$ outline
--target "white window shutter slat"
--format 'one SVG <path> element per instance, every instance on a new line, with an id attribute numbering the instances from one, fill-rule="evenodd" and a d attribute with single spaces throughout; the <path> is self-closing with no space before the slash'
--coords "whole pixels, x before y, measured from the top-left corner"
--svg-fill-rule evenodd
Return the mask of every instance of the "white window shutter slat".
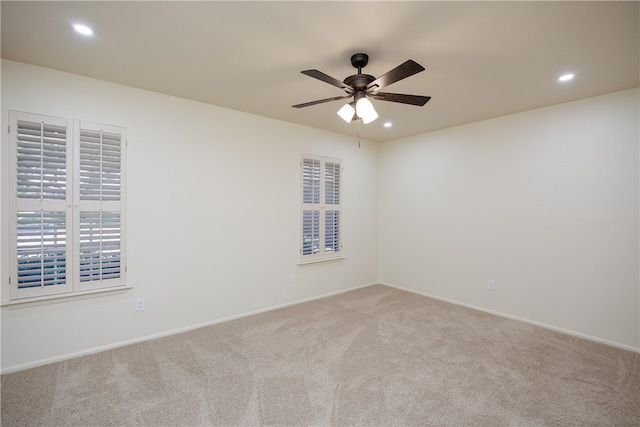
<path id="1" fill-rule="evenodd" d="M 106 200 L 119 201 L 121 194 L 121 161 L 122 143 L 121 135 L 100 130 L 80 129 L 80 178 L 79 182 L 80 190 L 80 200 Z"/>
<path id="2" fill-rule="evenodd" d="M 319 210 L 303 210 L 303 220 L 302 253 L 304 255 L 311 255 L 320 253 L 320 211 Z"/>
<path id="3" fill-rule="evenodd" d="M 38 288 L 46 286 L 64 286 L 66 282 L 67 271 L 66 264 L 66 245 L 67 241 L 66 222 L 66 211 L 54 212 L 45 211 L 25 212 L 20 211 L 17 217 L 17 289 Z"/>
<path id="4" fill-rule="evenodd" d="M 120 212 L 81 212 L 79 229 L 80 243 L 79 275 L 80 282 L 99 281 L 119 278 L 121 270 L 121 233 Z"/>
<path id="5" fill-rule="evenodd" d="M 65 201 L 67 188 L 67 164 L 66 160 L 67 150 L 67 131 L 66 126 L 23 120 L 17 120 L 16 127 L 17 171 L 17 197 L 22 199 L 29 198 L 45 200 L 56 199 Z"/>
<path id="6" fill-rule="evenodd" d="M 330 204 L 340 204 L 340 176 L 341 164 L 334 162 L 325 162 L 325 203 Z"/>
<path id="7" fill-rule="evenodd" d="M 305 158 L 303 161 L 302 173 L 303 183 L 303 203 L 320 203 L 320 187 L 321 183 L 320 160 L 316 159 Z"/>
<path id="8" fill-rule="evenodd" d="M 340 210 L 325 210 L 325 253 L 335 253 L 340 252 L 341 247 L 340 230 Z"/>

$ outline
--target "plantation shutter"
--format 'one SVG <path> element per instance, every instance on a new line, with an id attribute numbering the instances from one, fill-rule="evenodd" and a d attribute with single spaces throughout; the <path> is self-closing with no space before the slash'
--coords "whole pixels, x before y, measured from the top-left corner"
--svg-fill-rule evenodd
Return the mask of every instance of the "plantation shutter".
<path id="1" fill-rule="evenodd" d="M 325 225 L 325 242 L 324 253 L 335 253 L 340 252 L 341 248 L 340 223 L 341 209 L 340 179 L 341 177 L 341 164 L 337 162 L 325 161 Z"/>
<path id="2" fill-rule="evenodd" d="M 302 183 L 302 204 L 301 261 L 306 262 L 342 256 L 341 225 L 341 178 L 342 166 L 339 160 L 316 156 L 303 155 L 301 163 Z"/>
<path id="3" fill-rule="evenodd" d="M 10 297 L 14 299 L 63 293 L 71 290 L 67 278 L 72 270 L 71 255 L 67 248 L 67 242 L 71 235 L 71 181 L 69 172 L 72 168 L 72 141 L 71 128 L 66 119 L 21 113 L 10 112 L 10 158 L 15 168 L 10 180 L 12 200 L 12 223 L 10 229 L 12 248 L 10 255 L 12 277 L 17 282 L 11 288 Z"/>
<path id="4" fill-rule="evenodd" d="M 304 158 L 302 161 L 302 183 L 303 193 L 302 197 L 303 203 L 302 230 L 302 255 L 308 257 L 320 254 L 320 189 L 321 181 L 320 160 L 315 158 Z"/>
<path id="5" fill-rule="evenodd" d="M 76 258 L 78 262 L 76 281 L 81 290 L 85 290 L 119 285 L 123 283 L 124 269 L 123 221 L 124 190 L 123 183 L 125 134 L 123 129 L 119 127 L 80 122 L 77 127 L 79 138 L 79 148 L 76 153 L 79 170 L 77 175 L 76 198 L 78 207 L 76 221 L 76 230 L 78 245 Z"/>
<path id="6" fill-rule="evenodd" d="M 94 290 L 125 284 L 125 188 L 126 130 L 120 127 L 81 122 L 53 117 L 11 111 L 9 153 L 12 170 L 10 174 L 10 289 L 10 300 Z"/>

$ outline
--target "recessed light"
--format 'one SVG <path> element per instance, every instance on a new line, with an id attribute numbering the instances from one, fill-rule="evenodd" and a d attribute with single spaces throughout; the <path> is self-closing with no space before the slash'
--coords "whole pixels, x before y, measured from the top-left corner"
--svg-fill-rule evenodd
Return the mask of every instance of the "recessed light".
<path id="1" fill-rule="evenodd" d="M 392 127 L 392 123 L 390 122 L 385 122 L 384 125 L 385 128 L 389 128 Z"/>
<path id="2" fill-rule="evenodd" d="M 75 31 L 83 35 L 84 35 L 88 36 L 93 35 L 93 30 L 89 27 L 85 25 L 81 24 L 74 24 L 73 27 Z"/>
<path id="3" fill-rule="evenodd" d="M 574 74 L 569 73 L 561 75 L 558 79 L 558 81 L 562 82 L 566 82 L 571 80 L 574 78 Z"/>

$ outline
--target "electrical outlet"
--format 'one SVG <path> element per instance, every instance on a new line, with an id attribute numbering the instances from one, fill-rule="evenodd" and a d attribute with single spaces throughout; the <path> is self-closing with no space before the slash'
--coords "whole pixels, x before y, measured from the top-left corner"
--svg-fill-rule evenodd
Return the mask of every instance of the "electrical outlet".
<path id="1" fill-rule="evenodd" d="M 295 283 L 296 279 L 296 277 L 295 273 L 291 273 L 290 276 L 290 283 Z"/>
<path id="2" fill-rule="evenodd" d="M 495 286 L 495 281 L 492 279 L 488 279 L 488 289 L 490 290 L 494 290 Z"/>
<path id="3" fill-rule="evenodd" d="M 143 311 L 145 308 L 145 303 L 144 298 L 137 298 L 136 301 L 136 311 Z"/>

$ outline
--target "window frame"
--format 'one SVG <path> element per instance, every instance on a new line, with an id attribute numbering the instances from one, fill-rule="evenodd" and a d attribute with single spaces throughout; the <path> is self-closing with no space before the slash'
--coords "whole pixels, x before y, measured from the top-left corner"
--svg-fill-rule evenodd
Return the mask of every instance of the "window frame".
<path id="1" fill-rule="evenodd" d="M 302 154 L 300 164 L 301 187 L 300 200 L 300 247 L 299 251 L 300 259 L 299 264 L 316 263 L 340 259 L 344 258 L 342 195 L 342 186 L 343 164 L 341 159 L 316 155 Z M 317 236 L 313 231 L 317 229 Z M 333 218 L 329 222 L 329 216 Z M 313 242 L 317 239 L 317 244 Z M 340 246 L 337 250 L 335 246 Z"/>
<path id="2" fill-rule="evenodd" d="M 127 265 L 126 246 L 126 128 L 46 115 L 13 111 L 9 111 L 9 254 L 9 301 L 3 301 L 3 305 L 17 303 L 48 300 L 131 288 L 126 283 Z M 80 280 L 80 238 L 89 239 L 80 235 L 80 225 L 81 212 L 97 212 L 100 219 L 110 212 L 116 212 L 120 223 L 110 228 L 110 257 L 115 278 L 103 280 L 102 273 L 106 270 L 104 260 L 108 251 L 104 250 L 107 240 L 104 226 L 100 223 L 98 238 L 97 260 L 93 264 L 93 268 L 100 272 L 99 280 Z M 49 170 L 43 166 L 33 168 L 31 176 L 24 177 L 25 163 L 25 147 L 32 144 L 34 148 L 29 160 L 38 159 L 43 165 L 46 160 L 44 147 L 46 142 L 41 130 L 50 127 L 65 128 L 64 149 L 65 164 L 53 169 L 52 175 L 63 175 L 65 184 L 63 196 L 54 201 L 41 190 L 39 194 L 37 190 L 27 198 L 26 193 L 17 186 L 31 186 L 38 181 L 43 189 L 49 181 Z M 45 277 L 51 273 L 51 268 L 45 268 L 45 249 L 47 245 L 44 222 L 45 214 L 50 212 L 59 213 L 58 223 L 64 222 L 65 233 L 61 245 L 65 261 L 60 268 L 63 282 L 50 287 L 45 285 Z M 21 286 L 29 277 L 20 279 L 19 262 L 24 270 L 26 239 L 32 236 L 30 249 L 36 252 L 40 247 L 40 253 L 33 257 L 39 259 L 40 267 L 34 269 L 42 278 L 39 285 Z M 81 159 L 81 149 L 87 157 L 87 149 L 80 146 L 87 143 L 80 136 L 82 132 L 99 132 L 97 173 L 87 172 L 86 159 Z M 98 183 L 99 193 L 96 200 L 88 201 L 80 193 L 81 172 L 91 175 L 88 186 Z M 36 129 L 37 124 L 41 124 L 40 142 L 30 142 L 23 132 L 27 128 Z M 111 183 L 116 181 L 114 196 L 107 204 L 103 199 L 103 182 Z M 110 147 L 104 148 L 103 132 L 111 136 Z M 19 218 L 36 218 L 30 222 L 22 221 L 22 231 L 20 231 Z M 109 148 L 113 155 L 108 163 L 104 154 Z M 37 217 L 39 212 L 41 220 L 38 232 Z M 60 154 L 53 160 L 59 162 L 63 159 Z M 40 158 L 37 153 L 39 143 Z M 79 165 L 82 160 L 86 166 Z"/>

